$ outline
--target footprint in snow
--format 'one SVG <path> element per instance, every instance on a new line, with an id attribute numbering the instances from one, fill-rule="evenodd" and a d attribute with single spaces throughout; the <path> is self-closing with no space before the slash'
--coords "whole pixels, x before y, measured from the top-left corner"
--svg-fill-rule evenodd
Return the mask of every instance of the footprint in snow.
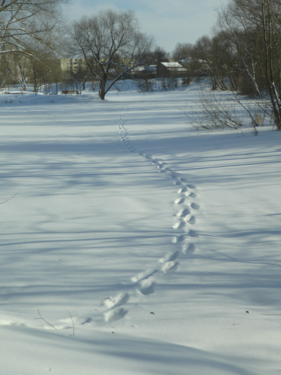
<path id="1" fill-rule="evenodd" d="M 178 175 L 177 173 L 173 172 L 169 172 L 169 176 L 173 179 L 176 179 Z"/>
<path id="2" fill-rule="evenodd" d="M 195 250 L 195 245 L 193 243 L 189 243 L 191 244 L 185 245 L 183 247 L 183 253 L 186 254 L 192 254 Z"/>
<path id="3" fill-rule="evenodd" d="M 194 203 L 191 203 L 190 207 L 196 210 L 198 210 L 200 208 L 200 204 L 199 206 L 198 204 L 193 202 Z"/>
<path id="4" fill-rule="evenodd" d="M 113 322 L 121 319 L 126 315 L 128 311 L 123 308 L 117 308 L 115 309 L 110 311 L 104 314 L 104 317 L 107 322 Z"/>
<path id="5" fill-rule="evenodd" d="M 184 193 L 188 191 L 187 187 L 182 187 L 184 188 L 179 189 L 177 193 L 180 194 Z"/>
<path id="6" fill-rule="evenodd" d="M 187 208 L 185 208 L 185 209 L 178 212 L 177 215 L 178 217 L 183 218 L 188 215 L 190 214 L 190 210 Z"/>
<path id="7" fill-rule="evenodd" d="M 147 279 L 140 282 L 141 287 L 140 288 L 140 292 L 145 295 L 148 295 L 154 293 L 155 285 L 155 284 L 152 280 L 148 279 Z"/>
<path id="8" fill-rule="evenodd" d="M 152 158 L 152 156 L 150 155 L 145 155 L 145 158 L 149 160 L 153 159 Z"/>
<path id="9" fill-rule="evenodd" d="M 180 186 L 181 184 L 182 183 L 178 180 L 173 184 L 176 186 Z"/>
<path id="10" fill-rule="evenodd" d="M 188 236 L 193 237 L 198 237 L 198 233 L 196 231 L 192 230 L 191 229 L 188 233 Z"/>
<path id="11" fill-rule="evenodd" d="M 162 268 L 163 272 L 167 274 L 172 272 L 176 270 L 178 268 L 178 264 L 180 263 L 173 261 L 169 261 L 164 264 Z"/>
<path id="12" fill-rule="evenodd" d="M 188 184 L 187 187 L 191 189 L 195 189 L 196 187 L 196 186 L 192 184 Z"/>
<path id="13" fill-rule="evenodd" d="M 159 259 L 160 264 L 161 263 L 165 263 L 170 261 L 174 261 L 178 256 L 179 252 L 177 251 L 175 252 L 168 252 L 163 258 Z"/>
<path id="14" fill-rule="evenodd" d="M 183 182 L 187 182 L 189 181 L 185 178 L 184 178 L 179 179 Z"/>
<path id="15" fill-rule="evenodd" d="M 131 281 L 137 283 L 135 282 L 139 282 L 139 281 L 147 278 L 157 272 L 157 269 L 151 269 L 147 270 L 138 274 L 131 278 Z"/>
<path id="16" fill-rule="evenodd" d="M 185 198 L 183 197 L 177 199 L 173 202 L 176 204 L 183 204 L 185 202 Z"/>
<path id="17" fill-rule="evenodd" d="M 183 221 L 181 221 L 176 223 L 173 225 L 174 230 L 175 229 L 180 229 L 184 227 L 185 226 L 185 222 Z"/>
<path id="18" fill-rule="evenodd" d="M 127 293 L 121 293 L 114 297 L 110 297 L 106 299 L 103 301 L 105 305 L 109 308 L 117 307 L 123 305 L 127 303 L 129 299 L 129 294 Z"/>
<path id="19" fill-rule="evenodd" d="M 191 193 L 187 196 L 191 198 L 195 198 L 198 196 L 196 194 L 192 192 L 193 193 Z"/>
<path id="20" fill-rule="evenodd" d="M 195 216 L 191 216 L 188 220 L 186 220 L 188 223 L 193 225 L 194 223 L 195 225 L 196 220 Z"/>
<path id="21" fill-rule="evenodd" d="M 172 240 L 172 243 L 179 243 L 184 241 L 185 239 L 185 235 L 182 235 L 178 236 L 174 236 Z"/>

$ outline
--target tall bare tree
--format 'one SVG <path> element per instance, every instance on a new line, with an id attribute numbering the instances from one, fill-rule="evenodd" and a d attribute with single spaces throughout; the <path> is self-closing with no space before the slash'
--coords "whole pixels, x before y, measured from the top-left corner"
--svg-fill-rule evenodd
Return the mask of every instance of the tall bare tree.
<path id="1" fill-rule="evenodd" d="M 143 63 L 143 57 L 150 49 L 153 43 L 153 39 L 140 32 L 139 24 L 134 12 L 130 11 L 120 12 L 109 10 L 99 12 L 97 15 L 90 17 L 84 17 L 78 22 L 73 22 L 70 32 L 69 50 L 72 56 L 83 58 L 88 68 L 91 75 L 97 79 L 100 85 L 100 96 L 103 101 L 106 94 L 117 81 L 125 74 L 130 72 L 135 68 Z M 110 84 L 107 83 L 111 77 Z"/>
<path id="2" fill-rule="evenodd" d="M 221 29 L 228 30 L 230 36 L 234 42 L 244 70 L 251 81 L 257 95 L 261 95 L 262 89 L 266 90 L 270 98 L 273 114 L 277 128 L 281 131 L 281 4 L 280 0 L 232 0 L 227 7 L 223 8 L 219 13 L 218 23 Z"/>
<path id="3" fill-rule="evenodd" d="M 190 53 L 192 49 L 192 44 L 188 43 L 177 43 L 172 53 L 173 59 L 175 59 L 177 61 L 184 60 L 190 57 Z"/>
<path id="4" fill-rule="evenodd" d="M 36 51 L 39 45 L 46 49 L 50 48 L 54 41 L 50 36 L 50 31 L 53 30 L 58 23 L 61 15 L 60 4 L 67 2 L 69 0 L 0 0 L 0 55 L 8 55 L 15 54 L 24 56 L 31 59 L 37 59 Z"/>

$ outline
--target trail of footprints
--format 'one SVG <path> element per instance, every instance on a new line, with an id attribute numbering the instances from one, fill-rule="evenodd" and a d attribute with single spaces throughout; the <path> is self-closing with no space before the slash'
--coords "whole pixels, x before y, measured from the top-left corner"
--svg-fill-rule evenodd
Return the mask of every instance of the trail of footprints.
<path id="1" fill-rule="evenodd" d="M 150 162 L 152 166 L 156 167 L 158 172 L 164 174 L 171 179 L 177 190 L 178 197 L 174 200 L 174 204 L 178 212 L 174 215 L 176 222 L 171 226 L 175 230 L 175 234 L 171 240 L 171 244 L 172 250 L 161 257 L 156 265 L 131 277 L 131 283 L 136 286 L 138 292 L 145 296 L 154 294 L 156 285 L 152 276 L 158 272 L 162 272 L 167 275 L 177 270 L 179 263 L 177 260 L 180 254 L 189 255 L 193 253 L 196 249 L 194 240 L 198 235 L 196 231 L 192 228 L 196 222 L 196 212 L 200 207 L 197 203 L 193 201 L 197 196 L 195 192 L 196 187 L 190 183 L 186 178 L 181 177 L 179 173 L 174 172 L 163 160 L 154 157 L 137 151 L 130 142 L 127 132 L 124 127 L 126 111 L 121 117 L 117 126 L 123 143 L 129 152 L 136 153 Z M 113 297 L 108 297 L 103 300 L 104 309 L 103 315 L 105 322 L 113 322 L 123 318 L 128 312 L 125 307 L 130 299 L 130 294 L 122 292 Z M 70 328 L 71 323 L 69 319 L 59 321 L 64 324 L 60 326 L 56 325 L 56 329 Z M 83 325 L 92 322 L 92 317 L 74 319 Z M 0 325 L 13 325 L 17 323 L 10 321 L 0 321 Z"/>
<path id="2" fill-rule="evenodd" d="M 152 277 L 156 272 L 162 272 L 166 275 L 176 271 L 179 265 L 178 258 L 181 252 L 185 255 L 190 255 L 196 250 L 194 239 L 199 235 L 193 227 L 196 222 L 196 211 L 201 208 L 197 203 L 193 201 L 197 196 L 195 192 L 197 188 L 178 173 L 174 172 L 162 159 L 155 158 L 151 155 L 145 154 L 137 151 L 131 143 L 127 132 L 124 127 L 126 112 L 121 115 L 117 127 L 119 131 L 122 141 L 129 152 L 137 153 L 157 168 L 158 172 L 166 175 L 170 178 L 177 189 L 178 197 L 174 200 L 174 204 L 178 211 L 175 216 L 177 220 L 172 227 L 176 232 L 171 241 L 171 247 L 175 246 L 175 249 L 162 256 L 159 260 L 158 265 L 150 269 L 145 270 L 136 275 L 132 276 L 131 282 L 136 285 L 138 292 L 144 295 L 149 295 L 154 293 L 155 289 L 155 283 Z M 116 296 L 104 299 L 104 304 L 107 309 L 103 316 L 108 323 L 120 319 L 126 315 L 127 311 L 124 306 L 130 299 L 129 293 L 121 293 Z"/>
<path id="3" fill-rule="evenodd" d="M 128 151 L 137 153 L 149 161 L 152 165 L 156 166 L 160 173 L 164 173 L 172 179 L 174 185 L 178 187 L 177 192 L 179 196 L 173 203 L 180 208 L 176 214 L 177 220 L 172 227 L 177 231 L 181 230 L 182 233 L 178 233 L 172 238 L 171 243 L 176 245 L 180 244 L 182 252 L 186 255 L 192 254 L 195 250 L 195 244 L 191 241 L 198 236 L 196 230 L 189 228 L 196 223 L 196 218 L 195 213 L 200 207 L 197 203 L 192 201 L 197 197 L 195 192 L 196 186 L 189 183 L 188 179 L 182 177 L 171 169 L 167 165 L 163 160 L 155 158 L 151 155 L 140 153 L 133 147 L 128 137 L 128 132 L 124 129 L 125 117 L 125 112 L 121 117 L 117 126 L 121 136 L 121 140 L 124 144 Z M 176 271 L 180 263 L 176 261 L 180 253 L 179 250 L 169 252 L 159 259 L 160 266 L 146 270 L 132 277 L 131 281 L 137 285 L 138 291 L 144 295 L 153 294 L 155 290 L 155 283 L 152 279 L 151 276 L 160 270 L 166 274 Z M 113 321 L 122 318 L 126 313 L 125 309 L 118 306 L 125 305 L 129 300 L 129 293 L 121 293 L 114 298 L 110 297 L 104 301 L 105 305 L 110 309 L 104 315 L 106 321 Z"/>
<path id="4" fill-rule="evenodd" d="M 174 200 L 174 204 L 178 212 L 174 215 L 176 222 L 171 226 L 175 230 L 175 234 L 171 240 L 171 246 L 175 249 L 165 254 L 159 259 L 158 264 L 131 277 L 131 283 L 136 286 L 138 292 L 145 296 L 155 293 L 155 283 L 152 277 L 158 272 L 162 272 L 167 275 L 176 271 L 179 265 L 178 258 L 181 253 L 187 256 L 195 252 L 196 248 L 194 241 L 198 235 L 197 231 L 193 227 L 196 222 L 196 211 L 200 209 L 199 205 L 193 201 L 197 196 L 195 192 L 197 188 L 185 178 L 181 177 L 179 173 L 174 172 L 163 160 L 156 158 L 150 155 L 139 152 L 133 147 L 128 137 L 127 132 L 124 127 L 126 111 L 120 118 L 117 128 L 118 128 L 122 141 L 129 152 L 136 153 L 147 160 L 152 166 L 156 167 L 159 173 L 166 174 L 172 181 L 177 190 L 178 197 Z M 103 304 L 105 308 L 103 314 L 105 322 L 113 322 L 123 318 L 129 311 L 124 307 L 130 299 L 130 293 L 123 292 L 113 297 L 108 297 L 103 300 Z M 93 319 L 90 317 L 76 319 L 82 324 L 90 323 Z M 65 319 L 60 322 L 67 322 L 68 325 L 56 326 L 56 329 L 70 328 L 70 319 Z M 14 325 L 14 322 L 2 322 L 0 318 L 0 325 Z"/>

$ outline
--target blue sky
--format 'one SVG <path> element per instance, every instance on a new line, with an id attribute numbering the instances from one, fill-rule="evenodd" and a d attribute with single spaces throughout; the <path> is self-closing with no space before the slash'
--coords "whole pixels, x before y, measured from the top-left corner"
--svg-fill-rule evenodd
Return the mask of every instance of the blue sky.
<path id="1" fill-rule="evenodd" d="M 103 9 L 127 10 L 131 9 L 135 11 L 141 24 L 141 30 L 146 33 L 155 37 L 156 44 L 171 52 L 177 43 L 193 43 L 200 37 L 206 34 L 211 36 L 211 30 L 216 21 L 216 13 L 214 9 L 219 6 L 228 2 L 227 0 L 136 0 L 132 1 L 126 0 L 115 1 L 105 0 L 101 3 L 91 0 L 72 0 L 71 4 L 66 6 L 69 19 L 79 20 L 84 14 L 89 16 Z"/>

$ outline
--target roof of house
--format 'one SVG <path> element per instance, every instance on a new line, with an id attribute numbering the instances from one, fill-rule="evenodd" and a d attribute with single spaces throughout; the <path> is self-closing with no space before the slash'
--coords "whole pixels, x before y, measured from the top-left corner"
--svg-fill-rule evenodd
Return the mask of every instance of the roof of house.
<path id="1" fill-rule="evenodd" d="M 157 71 L 157 65 L 149 65 L 151 66 L 146 66 L 144 70 L 149 71 Z"/>
<path id="2" fill-rule="evenodd" d="M 188 70 L 185 68 L 175 68 L 177 69 L 173 68 L 168 68 L 169 71 L 171 71 L 184 72 Z"/>
<path id="3" fill-rule="evenodd" d="M 145 68 L 145 66 L 138 66 L 133 69 L 132 68 L 132 72 L 143 71 Z"/>
<path id="4" fill-rule="evenodd" d="M 182 65 L 181 65 L 177 62 L 161 62 L 161 64 L 165 66 L 167 68 L 183 68 Z"/>
<path id="5" fill-rule="evenodd" d="M 172 71 L 183 72 L 187 71 L 187 69 L 182 67 L 182 65 L 181 65 L 177 62 L 161 62 L 162 65 L 166 67 L 167 70 Z"/>
<path id="6" fill-rule="evenodd" d="M 148 66 L 139 66 L 133 69 L 132 71 L 137 72 L 153 72 L 157 71 L 157 65 L 152 65 Z"/>
<path id="7" fill-rule="evenodd" d="M 191 57 L 187 57 L 181 60 L 178 61 L 182 64 L 189 63 L 193 60 L 192 59 Z"/>

